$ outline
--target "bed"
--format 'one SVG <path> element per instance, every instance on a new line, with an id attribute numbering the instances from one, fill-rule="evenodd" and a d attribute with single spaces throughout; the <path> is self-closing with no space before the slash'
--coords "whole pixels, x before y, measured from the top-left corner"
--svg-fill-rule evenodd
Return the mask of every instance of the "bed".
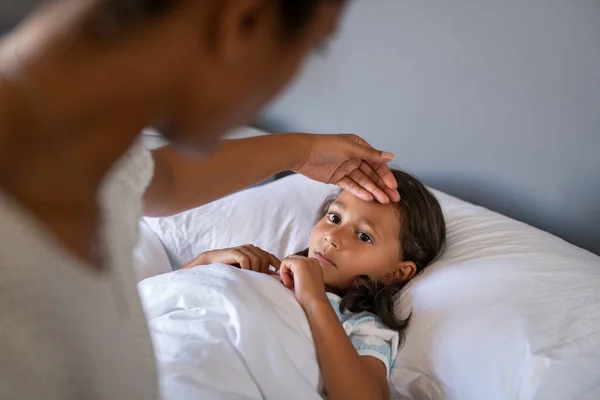
<path id="1" fill-rule="evenodd" d="M 412 319 L 390 377 L 393 399 L 599 399 L 600 391 L 600 257 L 531 226 L 434 190 L 442 205 L 448 223 L 448 245 L 442 257 L 409 285 L 401 294 L 402 313 L 412 312 Z M 165 398 L 319 398 L 321 383 L 307 322 L 296 302 L 274 279 L 218 265 L 154 276 L 177 268 L 204 251 L 252 243 L 282 258 L 306 247 L 319 204 L 334 188 L 294 175 L 261 186 L 250 188 L 198 209 L 167 218 L 145 218 L 137 257 L 140 287 L 159 362 L 162 392 Z"/>

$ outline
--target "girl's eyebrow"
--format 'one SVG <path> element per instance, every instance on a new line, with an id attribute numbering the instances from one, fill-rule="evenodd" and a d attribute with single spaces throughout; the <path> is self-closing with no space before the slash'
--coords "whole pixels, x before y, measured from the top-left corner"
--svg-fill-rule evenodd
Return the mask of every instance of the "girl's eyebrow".
<path id="1" fill-rule="evenodd" d="M 331 206 L 335 206 L 343 210 L 347 209 L 346 208 L 344 204 L 336 200 L 337 201 L 334 201 L 331 205 Z"/>
<path id="2" fill-rule="evenodd" d="M 369 219 L 363 217 L 361 218 L 360 219 L 361 223 L 363 223 L 369 227 L 377 236 L 381 237 L 381 235 L 377 229 L 374 223 L 369 220 Z M 341 210 L 345 210 L 346 208 L 344 204 L 339 201 L 335 200 L 331 205 L 336 207 L 340 209 Z"/>
<path id="3" fill-rule="evenodd" d="M 381 235 L 377 229 L 374 223 L 373 223 L 369 220 L 366 218 L 361 218 L 361 221 L 366 225 L 370 227 L 377 235 L 381 237 Z"/>

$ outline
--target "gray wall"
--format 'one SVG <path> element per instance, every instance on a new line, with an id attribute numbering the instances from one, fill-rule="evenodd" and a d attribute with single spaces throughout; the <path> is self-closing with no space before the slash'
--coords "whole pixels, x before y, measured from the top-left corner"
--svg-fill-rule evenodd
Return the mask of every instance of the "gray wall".
<path id="1" fill-rule="evenodd" d="M 41 3 L 41 0 L 0 0 L 0 34 L 4 33 L 11 29 L 29 13 L 37 4 Z"/>
<path id="2" fill-rule="evenodd" d="M 453 0 L 353 0 L 342 30 L 328 53 L 311 61 L 304 74 L 285 96 L 274 104 L 260 121 L 267 129 L 324 132 L 351 132 L 363 135 L 374 145 L 397 153 L 397 165 L 415 173 L 433 186 L 469 201 L 485 206 L 553 233 L 571 242 L 600 254 L 600 0 Z"/>

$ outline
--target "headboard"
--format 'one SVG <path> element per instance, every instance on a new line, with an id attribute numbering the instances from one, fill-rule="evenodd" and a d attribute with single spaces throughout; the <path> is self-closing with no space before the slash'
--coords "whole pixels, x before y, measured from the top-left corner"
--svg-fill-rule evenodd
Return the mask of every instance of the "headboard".
<path id="1" fill-rule="evenodd" d="M 463 199 L 482 205 L 555 234 L 575 244 L 600 254 L 600 1 L 590 0 L 573 2 L 558 0 L 455 1 L 353 0 L 350 5 L 343 27 L 327 54 L 316 55 L 296 84 L 261 117 L 260 126 L 271 131 L 350 132 L 362 135 L 376 146 L 396 153 L 396 165 L 414 173 L 432 186 Z"/>

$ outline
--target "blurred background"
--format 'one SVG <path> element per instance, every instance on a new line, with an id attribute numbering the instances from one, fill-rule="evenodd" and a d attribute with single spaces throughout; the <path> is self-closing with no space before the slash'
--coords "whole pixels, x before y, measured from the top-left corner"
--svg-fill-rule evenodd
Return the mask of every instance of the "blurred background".
<path id="1" fill-rule="evenodd" d="M 43 2 L 40 0 L 0 0 L 0 34 L 4 33 L 16 25 L 28 12 L 34 8 L 34 6 Z"/>
<path id="2" fill-rule="evenodd" d="M 490 208 L 553 233 L 571 242 L 600 254 L 600 0 L 481 0 L 477 1 L 459 0 L 353 0 L 339 37 L 325 54 L 316 55 L 295 85 L 262 116 L 259 126 L 273 131 L 350 132 L 362 135 L 376 146 L 396 153 L 396 165 L 416 174 L 432 186 L 464 199 Z"/>
<path id="3" fill-rule="evenodd" d="M 374 145 L 396 153 L 396 165 L 417 175 L 430 185 L 463 199 L 487 207 L 555 234 L 600 255 L 600 0 L 481 0 L 477 1 L 459 0 L 352 0 L 340 34 L 326 52 L 315 55 L 295 84 L 260 117 L 257 125 L 269 131 L 348 132 L 360 134 Z M 0 32 L 9 30 L 38 0 L 0 0 Z"/>

